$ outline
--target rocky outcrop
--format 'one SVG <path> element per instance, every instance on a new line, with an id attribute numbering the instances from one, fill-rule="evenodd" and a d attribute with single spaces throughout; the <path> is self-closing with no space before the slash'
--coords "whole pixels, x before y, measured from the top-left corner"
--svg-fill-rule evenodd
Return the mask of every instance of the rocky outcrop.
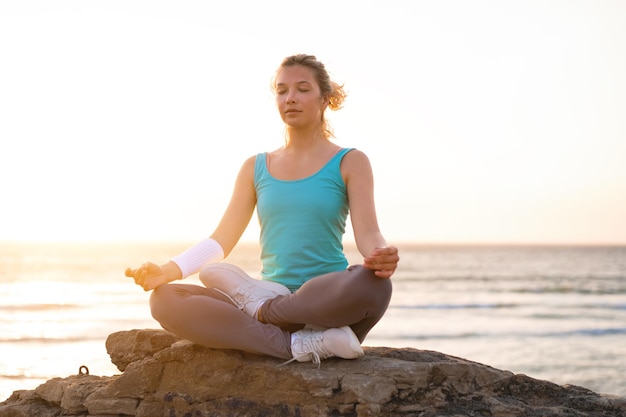
<path id="1" fill-rule="evenodd" d="M 626 399 L 602 396 L 581 387 L 562 386 L 431 351 L 377 347 L 364 348 L 366 355 L 356 360 L 331 359 L 323 361 L 320 368 L 311 363 L 292 363 L 280 367 L 282 360 L 230 350 L 214 350 L 195 345 L 162 330 L 133 330 L 111 334 L 107 340 L 106 345 L 112 361 L 123 373 L 112 377 L 93 376 L 87 374 L 51 379 L 33 391 L 17 391 L 6 401 L 0 404 L 0 417 L 29 417 L 84 416 L 101 417 L 124 416 L 146 417 L 273 416 L 421 416 L 623 416 L 626 412 Z"/>

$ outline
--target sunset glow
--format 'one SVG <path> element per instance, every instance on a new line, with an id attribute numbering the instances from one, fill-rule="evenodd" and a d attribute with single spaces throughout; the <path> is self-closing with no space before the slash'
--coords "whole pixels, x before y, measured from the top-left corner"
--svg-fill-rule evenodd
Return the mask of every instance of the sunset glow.
<path id="1" fill-rule="evenodd" d="M 626 121 L 626 33 L 623 26 L 626 4 L 620 1 L 462 2 L 416 2 L 409 11 L 404 2 L 321 2 L 302 15 L 293 13 L 291 2 L 250 2 L 241 14 L 239 3 L 212 3 L 94 2 L 5 2 L 0 7 L 0 52 L 5 63 L 0 69 L 1 152 L 0 173 L 3 179 L 0 240 L 166 240 L 195 241 L 209 234 L 225 209 L 239 165 L 250 155 L 282 146 L 282 128 L 268 85 L 281 58 L 300 51 L 317 55 L 350 93 L 345 108 L 330 117 L 340 144 L 365 150 L 373 163 L 381 228 L 389 240 L 427 242 L 626 243 Z M 329 17 L 329 10 L 342 22 L 335 30 L 320 30 L 316 23 Z M 244 238 L 256 239 L 254 223 Z M 237 14 L 236 23 L 218 17 Z"/>

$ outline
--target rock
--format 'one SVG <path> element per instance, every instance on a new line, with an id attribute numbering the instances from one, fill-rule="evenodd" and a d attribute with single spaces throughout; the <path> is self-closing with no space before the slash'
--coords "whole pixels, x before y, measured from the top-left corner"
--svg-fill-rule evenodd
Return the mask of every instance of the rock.
<path id="1" fill-rule="evenodd" d="M 112 362 L 122 373 L 130 363 L 134 362 L 170 346 L 177 341 L 181 340 L 179 337 L 164 331 L 147 331 L 123 331 L 111 334 L 107 339 L 105 345 Z"/>
<path id="2" fill-rule="evenodd" d="M 92 392 L 105 386 L 111 381 L 111 377 L 105 377 L 86 375 L 76 375 L 64 379 L 58 378 L 54 378 L 41 385 L 35 389 L 35 393 L 43 400 L 50 404 L 56 405 L 69 415 L 74 415 L 86 412 L 85 400 Z"/>
<path id="3" fill-rule="evenodd" d="M 626 411 L 626 399 L 601 395 L 580 387 L 558 385 L 436 352 L 404 348 L 365 347 L 366 356 L 355 360 L 330 359 L 323 361 L 320 368 L 311 363 L 292 363 L 281 367 L 282 360 L 231 350 L 215 350 L 202 347 L 160 330 L 134 330 L 114 333 L 107 338 L 106 347 L 113 362 L 123 373 L 110 377 L 83 375 L 51 379 L 33 391 L 17 391 L 6 401 L 0 404 L 0 417 L 109 416 L 158 417 L 215 416 L 359 416 L 494 416 L 623 416 Z"/>

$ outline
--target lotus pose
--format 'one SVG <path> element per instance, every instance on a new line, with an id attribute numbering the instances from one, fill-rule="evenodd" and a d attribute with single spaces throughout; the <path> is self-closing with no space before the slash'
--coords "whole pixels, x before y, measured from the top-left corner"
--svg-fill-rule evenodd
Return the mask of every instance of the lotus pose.
<path id="1" fill-rule="evenodd" d="M 367 156 L 357 149 L 341 147 L 331 141 L 333 133 L 324 116 L 327 109 L 340 109 L 346 96 L 342 87 L 330 79 L 324 65 L 313 56 L 300 54 L 285 58 L 277 70 L 272 84 L 278 111 L 285 125 L 285 144 L 276 150 L 252 156 L 244 162 L 238 174 L 230 202 L 220 222 L 212 234 L 161 266 L 148 262 L 135 269 L 128 268 L 125 273 L 146 291 L 153 290 L 150 300 L 151 314 L 165 330 L 206 347 L 234 349 L 291 360 L 316 362 L 329 357 L 353 359 L 363 355 L 362 341 L 387 310 L 392 291 L 391 277 L 399 261 L 397 248 L 387 244 L 379 229 L 375 208 L 372 170 Z M 259 221 L 262 269 L 258 280 L 236 266 L 222 261 L 236 245 L 256 209 Z M 349 213 L 358 250 L 363 257 L 362 265 L 349 266 L 343 251 L 342 239 Z M 172 283 L 198 272 L 204 286 Z"/>

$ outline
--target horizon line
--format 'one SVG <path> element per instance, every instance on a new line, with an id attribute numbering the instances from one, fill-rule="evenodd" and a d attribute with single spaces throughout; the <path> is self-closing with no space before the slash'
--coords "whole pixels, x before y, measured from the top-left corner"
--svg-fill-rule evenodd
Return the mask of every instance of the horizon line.
<path id="1" fill-rule="evenodd" d="M 576 241 L 578 242 L 558 241 L 476 241 L 455 240 L 443 241 L 409 240 L 403 239 L 395 241 L 389 241 L 389 243 L 399 247 L 415 246 L 439 246 L 443 247 L 448 246 L 499 246 L 504 247 L 508 246 L 512 247 L 535 246 L 568 247 L 619 247 L 626 246 L 626 241 L 620 242 Z M 0 246 L 13 245 L 126 245 L 193 245 L 200 239 L 168 239 L 164 238 L 162 239 L 0 239 Z M 243 245 L 259 245 L 258 240 L 243 239 L 238 242 L 236 246 Z M 353 240 L 345 240 L 343 243 L 346 248 L 353 248 L 356 244 Z"/>

